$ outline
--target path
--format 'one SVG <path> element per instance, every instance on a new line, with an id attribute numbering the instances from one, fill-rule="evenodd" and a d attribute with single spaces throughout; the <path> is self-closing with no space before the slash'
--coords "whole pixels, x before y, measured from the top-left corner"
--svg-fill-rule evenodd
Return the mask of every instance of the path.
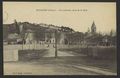
<path id="1" fill-rule="evenodd" d="M 42 57 L 54 57 L 55 55 L 55 48 L 51 48 L 47 51 L 49 52 L 44 56 Z M 76 56 L 70 53 L 60 51 L 56 51 L 58 52 L 58 56 Z"/>

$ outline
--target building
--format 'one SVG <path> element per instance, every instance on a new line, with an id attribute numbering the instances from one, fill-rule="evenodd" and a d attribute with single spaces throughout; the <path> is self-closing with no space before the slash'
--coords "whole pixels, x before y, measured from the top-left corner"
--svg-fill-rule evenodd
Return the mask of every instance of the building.
<path id="1" fill-rule="evenodd" d="M 96 33 L 96 26 L 93 20 L 93 23 L 91 27 L 91 33 L 94 34 Z"/>
<path id="2" fill-rule="evenodd" d="M 33 31 L 29 29 L 25 32 L 25 39 L 24 37 L 25 41 L 25 44 L 31 44 L 35 43 L 34 33 L 35 35 L 34 31 Z"/>
<path id="3" fill-rule="evenodd" d="M 55 44 L 55 40 L 57 39 L 57 44 L 65 44 L 65 39 L 68 39 L 66 37 L 66 33 L 64 32 L 60 32 L 59 30 L 53 29 L 47 29 L 45 33 L 45 43 L 50 44 Z"/>

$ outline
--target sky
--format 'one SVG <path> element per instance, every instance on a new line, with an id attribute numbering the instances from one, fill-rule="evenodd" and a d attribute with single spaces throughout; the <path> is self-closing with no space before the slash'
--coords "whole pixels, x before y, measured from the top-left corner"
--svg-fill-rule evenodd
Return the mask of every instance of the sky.
<path id="1" fill-rule="evenodd" d="M 106 33 L 111 31 L 112 30 L 116 30 L 116 3 L 114 2 L 105 2 L 107 3 L 101 2 L 97 3 L 97 2 L 62 2 L 3 2 L 3 24 L 9 24 L 14 22 L 14 18 L 15 19 L 19 22 L 23 22 L 38 23 L 36 24 L 42 23 L 51 24 L 59 26 L 64 26 L 72 28 L 76 31 L 85 32 L 88 30 L 88 26 L 90 28 L 93 22 L 94 21 L 97 28 L 97 32 L 102 32 Z"/>

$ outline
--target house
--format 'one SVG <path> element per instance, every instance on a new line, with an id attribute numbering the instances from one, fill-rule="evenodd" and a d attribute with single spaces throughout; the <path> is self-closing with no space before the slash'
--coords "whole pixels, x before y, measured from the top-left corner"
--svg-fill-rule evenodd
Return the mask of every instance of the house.
<path id="1" fill-rule="evenodd" d="M 35 43 L 34 33 L 35 35 L 34 31 L 33 31 L 29 29 L 27 31 L 26 29 L 25 36 L 25 43 L 27 44 L 31 44 Z"/>

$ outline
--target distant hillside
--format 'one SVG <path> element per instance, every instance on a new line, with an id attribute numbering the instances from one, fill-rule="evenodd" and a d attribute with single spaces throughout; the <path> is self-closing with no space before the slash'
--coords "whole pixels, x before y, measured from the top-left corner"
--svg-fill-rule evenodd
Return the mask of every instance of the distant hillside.
<path id="1" fill-rule="evenodd" d="M 23 28 L 26 33 L 26 29 L 27 31 L 29 29 L 38 34 L 41 32 L 43 33 L 47 31 L 48 30 L 59 30 L 63 32 L 68 32 L 75 31 L 71 28 L 62 26 L 61 27 L 50 24 L 43 24 L 45 23 L 38 24 L 34 24 L 27 22 L 18 22 L 17 24 L 18 26 L 23 25 Z M 7 39 L 8 35 L 12 33 L 17 33 L 17 29 L 15 23 L 11 23 L 13 24 L 3 24 L 3 39 Z"/>
<path id="2" fill-rule="evenodd" d="M 16 28 L 14 24 L 3 24 L 3 39 L 6 39 L 7 38 L 9 34 L 14 33 L 16 32 Z"/>

